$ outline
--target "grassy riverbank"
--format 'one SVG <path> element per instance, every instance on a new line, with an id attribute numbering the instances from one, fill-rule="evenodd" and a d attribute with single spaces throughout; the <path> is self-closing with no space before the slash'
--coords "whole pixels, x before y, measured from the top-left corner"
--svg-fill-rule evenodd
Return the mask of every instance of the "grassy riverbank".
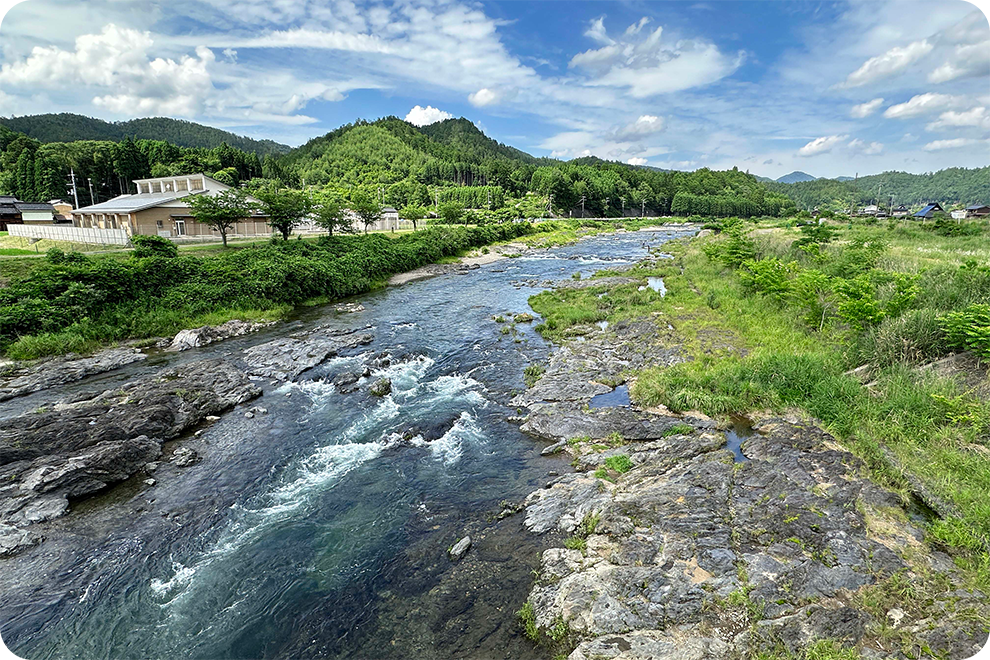
<path id="1" fill-rule="evenodd" d="M 95 257 L 50 250 L 43 262 L 0 289 L 0 346 L 9 358 L 24 359 L 69 352 L 87 352 L 112 342 L 170 335 L 183 328 L 219 323 L 234 317 L 249 320 L 284 318 L 295 306 L 317 297 L 329 301 L 362 293 L 382 285 L 392 274 L 407 271 L 481 246 L 537 233 L 543 229 L 528 222 L 478 227 L 436 227 L 393 238 L 379 234 L 324 237 L 315 241 L 274 241 L 208 255 L 177 251 L 167 243 L 154 250 L 138 250 L 124 259 L 114 254 Z"/>
<path id="2" fill-rule="evenodd" d="M 647 406 L 662 404 L 675 411 L 696 409 L 721 418 L 736 411 L 800 409 L 821 420 L 850 450 L 864 459 L 874 479 L 903 493 L 920 492 L 944 514 L 928 527 L 929 540 L 950 551 L 978 584 L 990 587 L 990 507 L 989 386 L 983 369 L 950 377 L 917 366 L 966 348 L 990 360 L 990 321 L 982 315 L 990 302 L 990 275 L 987 225 L 927 228 L 906 224 L 789 228 L 727 223 L 720 234 L 663 246 L 676 258 L 621 275 L 664 278 L 667 296 L 635 284 L 597 289 L 548 291 L 531 298 L 532 307 L 544 317 L 543 334 L 556 341 L 581 331 L 581 324 L 651 316 L 672 326 L 671 339 L 689 360 L 672 368 L 651 368 L 634 375 L 633 400 Z M 868 364 L 853 375 L 847 371 Z"/>

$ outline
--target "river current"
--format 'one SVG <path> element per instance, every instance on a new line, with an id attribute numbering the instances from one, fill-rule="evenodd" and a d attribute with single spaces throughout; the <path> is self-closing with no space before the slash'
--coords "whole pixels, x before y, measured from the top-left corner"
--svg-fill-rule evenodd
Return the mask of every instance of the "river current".
<path id="1" fill-rule="evenodd" d="M 317 366 L 289 385 L 262 383 L 264 396 L 226 415 L 198 437 L 177 442 L 194 444 L 204 460 L 184 470 L 164 464 L 151 487 L 142 474 L 97 497 L 73 505 L 73 513 L 53 523 L 45 544 L 0 564 L 0 631 L 8 648 L 24 658 L 260 658 L 264 657 L 437 658 L 457 657 L 508 658 L 540 657 L 540 651 L 522 637 L 514 612 L 525 601 L 544 541 L 523 532 L 520 515 L 495 523 L 501 500 L 517 502 L 547 481 L 549 471 L 569 469 L 564 459 L 539 457 L 541 447 L 506 419 L 517 413 L 506 404 L 523 385 L 523 368 L 546 358 L 550 348 L 528 324 L 498 324 L 492 317 L 530 311 L 526 299 L 541 289 L 532 286 L 642 259 L 649 249 L 686 232 L 672 229 L 598 236 L 570 245 L 499 261 L 471 271 L 412 282 L 354 298 L 365 311 L 341 314 L 328 307 L 305 310 L 289 325 L 178 354 L 158 353 L 144 362 L 52 392 L 5 403 L 4 417 L 80 391 L 99 390 L 181 362 L 228 355 L 293 331 L 324 324 L 341 328 L 373 326 L 374 342 Z M 336 390 L 334 375 L 366 368 L 392 381 L 392 393 L 382 398 Z M 454 565 L 445 550 L 469 531 L 474 543 L 465 560 Z M 268 409 L 250 419 L 243 414 L 252 405 Z"/>

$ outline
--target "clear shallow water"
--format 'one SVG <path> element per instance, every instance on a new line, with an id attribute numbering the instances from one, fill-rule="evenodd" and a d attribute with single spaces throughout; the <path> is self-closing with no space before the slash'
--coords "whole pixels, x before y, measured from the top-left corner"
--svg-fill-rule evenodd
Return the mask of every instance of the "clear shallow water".
<path id="1" fill-rule="evenodd" d="M 590 399 L 589 408 L 627 407 L 631 404 L 628 386 L 624 384 L 616 387 L 610 392 L 596 395 Z"/>
<path id="2" fill-rule="evenodd" d="M 725 448 L 733 452 L 734 458 L 734 462 L 738 463 L 751 460 L 743 453 L 742 446 L 743 442 L 755 433 L 748 418 L 740 415 L 731 416 L 731 427 L 725 431 L 726 439 L 726 443 Z"/>
<path id="3" fill-rule="evenodd" d="M 76 505 L 74 514 L 57 522 L 49 540 L 39 548 L 0 565 L 0 630 L 8 646 L 23 657 L 257 658 L 264 657 L 405 657 L 409 647 L 397 635 L 416 637 L 425 657 L 488 655 L 523 657 L 537 652 L 517 634 L 513 611 L 527 596 L 539 542 L 520 533 L 474 583 L 478 596 L 457 601 L 452 615 L 443 610 L 454 596 L 430 591 L 457 577 L 444 552 L 471 525 L 481 526 L 502 499 L 519 499 L 545 482 L 547 470 L 558 466 L 537 454 L 542 447 L 506 421 L 513 390 L 523 389 L 523 367 L 547 357 L 548 347 L 528 324 L 516 324 L 516 334 L 502 335 L 492 316 L 526 311 L 534 288 L 509 285 L 520 278 L 563 279 L 644 257 L 648 249 L 684 232 L 670 231 L 598 237 L 531 256 L 497 262 L 467 273 L 424 280 L 355 298 L 367 309 L 356 314 L 335 315 L 328 307 L 306 311 L 291 330 L 327 323 L 340 328 L 374 325 L 375 342 L 304 373 L 301 382 L 274 386 L 262 382 L 266 394 L 254 402 L 270 412 L 250 420 L 231 412 L 191 443 L 204 461 L 183 471 L 163 466 L 156 487 L 145 488 L 138 477 L 97 498 Z M 175 356 L 166 355 L 66 389 L 72 391 L 105 387 L 183 361 L 223 355 L 290 332 L 286 325 L 266 333 L 228 341 Z M 393 381 L 392 393 L 384 398 L 338 393 L 330 381 L 337 374 L 366 368 Z M 485 610 L 485 602 L 504 597 L 501 615 Z M 390 365 L 376 368 L 373 358 L 388 351 Z M 460 631 L 443 626 L 448 619 L 464 623 Z M 37 407 L 38 394 L 19 405 Z M 482 540 L 472 551 L 487 558 Z M 520 526 L 510 518 L 499 529 Z"/>

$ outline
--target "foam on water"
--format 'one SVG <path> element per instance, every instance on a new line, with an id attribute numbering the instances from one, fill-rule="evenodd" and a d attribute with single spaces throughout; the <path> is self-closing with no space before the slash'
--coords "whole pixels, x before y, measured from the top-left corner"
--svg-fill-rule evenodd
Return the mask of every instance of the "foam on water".
<path id="1" fill-rule="evenodd" d="M 434 456 L 448 466 L 452 465 L 460 459 L 463 453 L 465 443 L 473 441 L 477 442 L 484 438 L 483 432 L 476 420 L 470 413 L 464 411 L 449 430 L 440 438 L 430 443 L 431 452 Z"/>

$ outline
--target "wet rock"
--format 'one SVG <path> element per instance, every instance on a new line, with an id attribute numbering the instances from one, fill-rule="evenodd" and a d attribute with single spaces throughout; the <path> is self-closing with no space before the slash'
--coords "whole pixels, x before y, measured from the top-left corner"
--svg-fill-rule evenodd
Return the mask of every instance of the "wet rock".
<path id="1" fill-rule="evenodd" d="M 392 387 L 391 380 L 387 378 L 382 378 L 373 383 L 369 388 L 369 394 L 374 396 L 383 397 L 391 393 Z"/>
<path id="2" fill-rule="evenodd" d="M 522 313 L 514 315 L 513 320 L 516 323 L 528 323 L 534 321 L 534 315 L 527 313 Z"/>
<path id="3" fill-rule="evenodd" d="M 333 306 L 334 311 L 341 313 L 357 313 L 365 310 L 365 307 L 361 303 L 347 302 L 345 303 L 338 303 Z"/>
<path id="4" fill-rule="evenodd" d="M 350 393 L 358 390 L 358 381 L 363 377 L 363 373 L 357 372 L 345 372 L 337 375 L 333 378 L 332 382 L 337 390 L 342 393 Z"/>
<path id="5" fill-rule="evenodd" d="M 26 365 L 12 363 L 0 374 L 0 401 L 56 387 L 80 380 L 88 376 L 106 372 L 137 361 L 143 360 L 147 357 L 137 348 L 119 347 L 103 350 L 89 357 L 83 357 L 73 354 L 52 358 Z"/>
<path id="6" fill-rule="evenodd" d="M 188 467 L 198 462 L 201 459 L 196 451 L 188 447 L 180 447 L 173 452 L 170 462 L 178 467 Z"/>
<path id="7" fill-rule="evenodd" d="M 728 657 L 730 653 L 730 646 L 718 638 L 713 638 L 666 634 L 657 630 L 644 630 L 615 635 L 609 635 L 581 643 L 571 654 L 567 660 L 705 660 Z"/>
<path id="8" fill-rule="evenodd" d="M 458 541 L 449 551 L 449 555 L 452 561 L 459 561 L 467 552 L 471 545 L 471 540 L 470 536 L 465 536 Z"/>
<path id="9" fill-rule="evenodd" d="M 156 485 L 157 481 L 153 478 L 149 478 L 144 480 L 143 479 L 143 483 L 150 487 Z"/>
<path id="10" fill-rule="evenodd" d="M 357 330 L 339 330 L 319 329 L 310 333 L 301 333 L 297 336 L 282 337 L 247 349 L 244 353 L 243 358 L 249 374 L 278 381 L 292 380 L 307 370 L 338 354 L 339 351 L 369 343 L 374 339 L 372 335 L 362 331 L 368 328 Z"/>
<path id="11" fill-rule="evenodd" d="M 541 455 L 547 456 L 559 453 L 565 449 L 567 445 L 567 440 L 561 440 L 548 446 L 541 451 Z"/>
<path id="12" fill-rule="evenodd" d="M 125 384 L 84 402 L 59 406 L 6 419 L 0 431 L 0 465 L 23 459 L 34 459 L 45 455 L 70 454 L 103 442 L 127 440 L 143 435 L 163 441 L 174 438 L 207 418 L 258 396 L 261 392 L 242 372 L 224 360 L 214 359 L 185 364 Z"/>
<path id="13" fill-rule="evenodd" d="M 255 416 L 253 412 L 252 412 L 249 411 L 244 413 L 244 417 L 250 419 L 254 417 Z"/>
<path id="14" fill-rule="evenodd" d="M 217 326 L 203 326 L 198 328 L 181 330 L 167 345 L 166 351 L 183 351 L 193 348 L 205 346 L 213 342 L 244 335 L 275 325 L 278 321 L 264 322 L 250 322 L 234 319 Z"/>
<path id="15" fill-rule="evenodd" d="M 0 557 L 6 557 L 17 553 L 25 549 L 36 545 L 42 541 L 42 537 L 28 530 L 10 525 L 6 524 L 0 523 Z"/>
<path id="16" fill-rule="evenodd" d="M 268 413 L 268 410 L 266 408 L 259 406 L 255 406 L 251 408 L 248 411 L 257 414 L 261 414 L 263 415 Z"/>

